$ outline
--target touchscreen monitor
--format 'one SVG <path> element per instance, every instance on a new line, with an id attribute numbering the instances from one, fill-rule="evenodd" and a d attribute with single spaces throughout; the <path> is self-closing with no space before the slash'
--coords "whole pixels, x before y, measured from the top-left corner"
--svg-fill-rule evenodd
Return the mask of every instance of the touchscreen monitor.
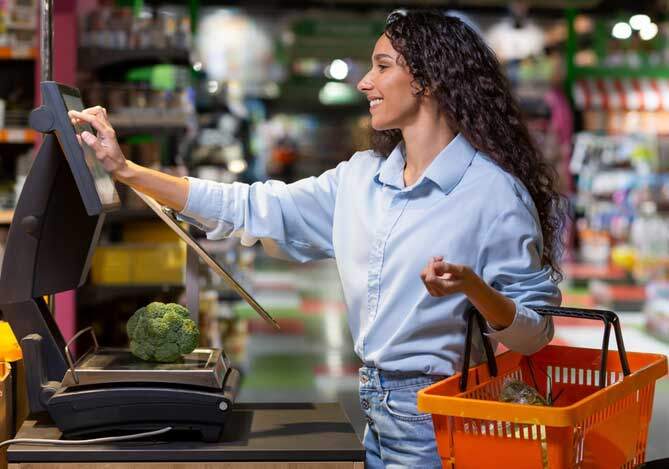
<path id="1" fill-rule="evenodd" d="M 113 180 L 96 157 L 94 151 L 82 139 L 78 139 L 82 147 L 86 164 L 94 181 L 95 187 L 103 207 L 117 206 L 121 203 Z M 84 109 L 81 97 L 76 89 L 60 86 L 59 89 L 65 105 L 68 111 L 72 110 L 81 111 Z M 95 135 L 96 133 L 88 123 L 81 123 L 74 126 L 77 135 L 80 135 L 83 131 L 87 131 Z"/>

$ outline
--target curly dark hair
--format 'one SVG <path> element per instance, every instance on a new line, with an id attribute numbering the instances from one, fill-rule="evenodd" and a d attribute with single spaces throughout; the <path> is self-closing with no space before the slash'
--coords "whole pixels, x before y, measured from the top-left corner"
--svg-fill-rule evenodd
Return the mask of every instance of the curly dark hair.
<path id="1" fill-rule="evenodd" d="M 565 218 L 563 199 L 553 186 L 558 177 L 555 169 L 545 161 L 532 139 L 495 54 L 475 31 L 458 18 L 445 15 L 437 11 L 401 10 L 389 16 L 384 32 L 412 75 L 417 96 L 424 95 L 427 90 L 436 99 L 452 131 L 461 133 L 475 148 L 491 157 L 501 168 L 519 179 L 528 190 L 538 211 L 543 237 L 542 265 L 550 266 L 552 278 L 557 282 L 563 278 L 558 264 L 563 246 L 561 232 Z M 402 139 L 400 130 L 373 131 L 372 148 L 380 155 L 387 156 Z"/>

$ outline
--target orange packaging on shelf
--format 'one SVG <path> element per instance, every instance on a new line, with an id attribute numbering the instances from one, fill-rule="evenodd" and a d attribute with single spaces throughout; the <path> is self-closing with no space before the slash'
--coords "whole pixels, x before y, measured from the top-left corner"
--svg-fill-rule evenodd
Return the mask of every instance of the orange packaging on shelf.
<path id="1" fill-rule="evenodd" d="M 0 321 L 0 361 L 5 362 L 13 362 L 22 359 L 22 351 L 14 334 L 8 322 L 4 321 Z"/>

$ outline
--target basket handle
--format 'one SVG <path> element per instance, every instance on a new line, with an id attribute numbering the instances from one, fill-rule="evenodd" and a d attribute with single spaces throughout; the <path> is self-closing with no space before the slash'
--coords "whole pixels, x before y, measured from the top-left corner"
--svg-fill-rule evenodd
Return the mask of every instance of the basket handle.
<path id="1" fill-rule="evenodd" d="M 487 360 L 488 369 L 491 376 L 497 376 L 498 369 L 493 349 L 489 339 L 483 332 L 486 328 L 484 319 L 478 310 L 474 306 L 470 304 L 465 313 L 467 320 L 467 328 L 465 346 L 462 371 L 459 384 L 461 393 L 466 390 L 468 382 L 468 375 L 471 352 L 473 323 L 474 319 L 476 319 L 478 326 Z"/>
<path id="2" fill-rule="evenodd" d="M 624 376 L 628 376 L 630 371 L 624 344 L 619 318 L 614 312 L 605 310 L 585 309 L 561 307 L 534 307 L 533 310 L 542 315 L 559 316 L 604 321 L 604 333 L 602 345 L 602 353 L 600 361 L 599 387 L 605 387 L 606 381 L 606 370 L 610 332 L 613 325 L 620 360 Z M 483 332 L 485 328 L 484 320 L 480 313 L 472 306 L 466 311 L 467 319 L 467 330 L 460 386 L 461 393 L 465 391 L 467 387 L 473 324 L 473 316 L 477 319 L 487 359 L 488 366 L 491 376 L 497 376 L 497 363 L 489 339 Z"/>

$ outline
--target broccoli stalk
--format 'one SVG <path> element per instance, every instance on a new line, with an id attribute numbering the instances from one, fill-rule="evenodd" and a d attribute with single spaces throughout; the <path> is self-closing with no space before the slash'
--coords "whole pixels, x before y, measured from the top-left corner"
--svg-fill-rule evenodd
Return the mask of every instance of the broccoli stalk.
<path id="1" fill-rule="evenodd" d="M 197 346 L 199 337 L 199 330 L 195 324 L 190 318 L 188 309 L 178 304 L 172 303 L 166 304 L 158 302 L 153 302 L 148 305 L 137 310 L 128 321 L 126 327 L 130 342 L 131 353 L 137 357 L 147 361 L 173 362 L 179 359 L 182 355 L 192 352 Z"/>

